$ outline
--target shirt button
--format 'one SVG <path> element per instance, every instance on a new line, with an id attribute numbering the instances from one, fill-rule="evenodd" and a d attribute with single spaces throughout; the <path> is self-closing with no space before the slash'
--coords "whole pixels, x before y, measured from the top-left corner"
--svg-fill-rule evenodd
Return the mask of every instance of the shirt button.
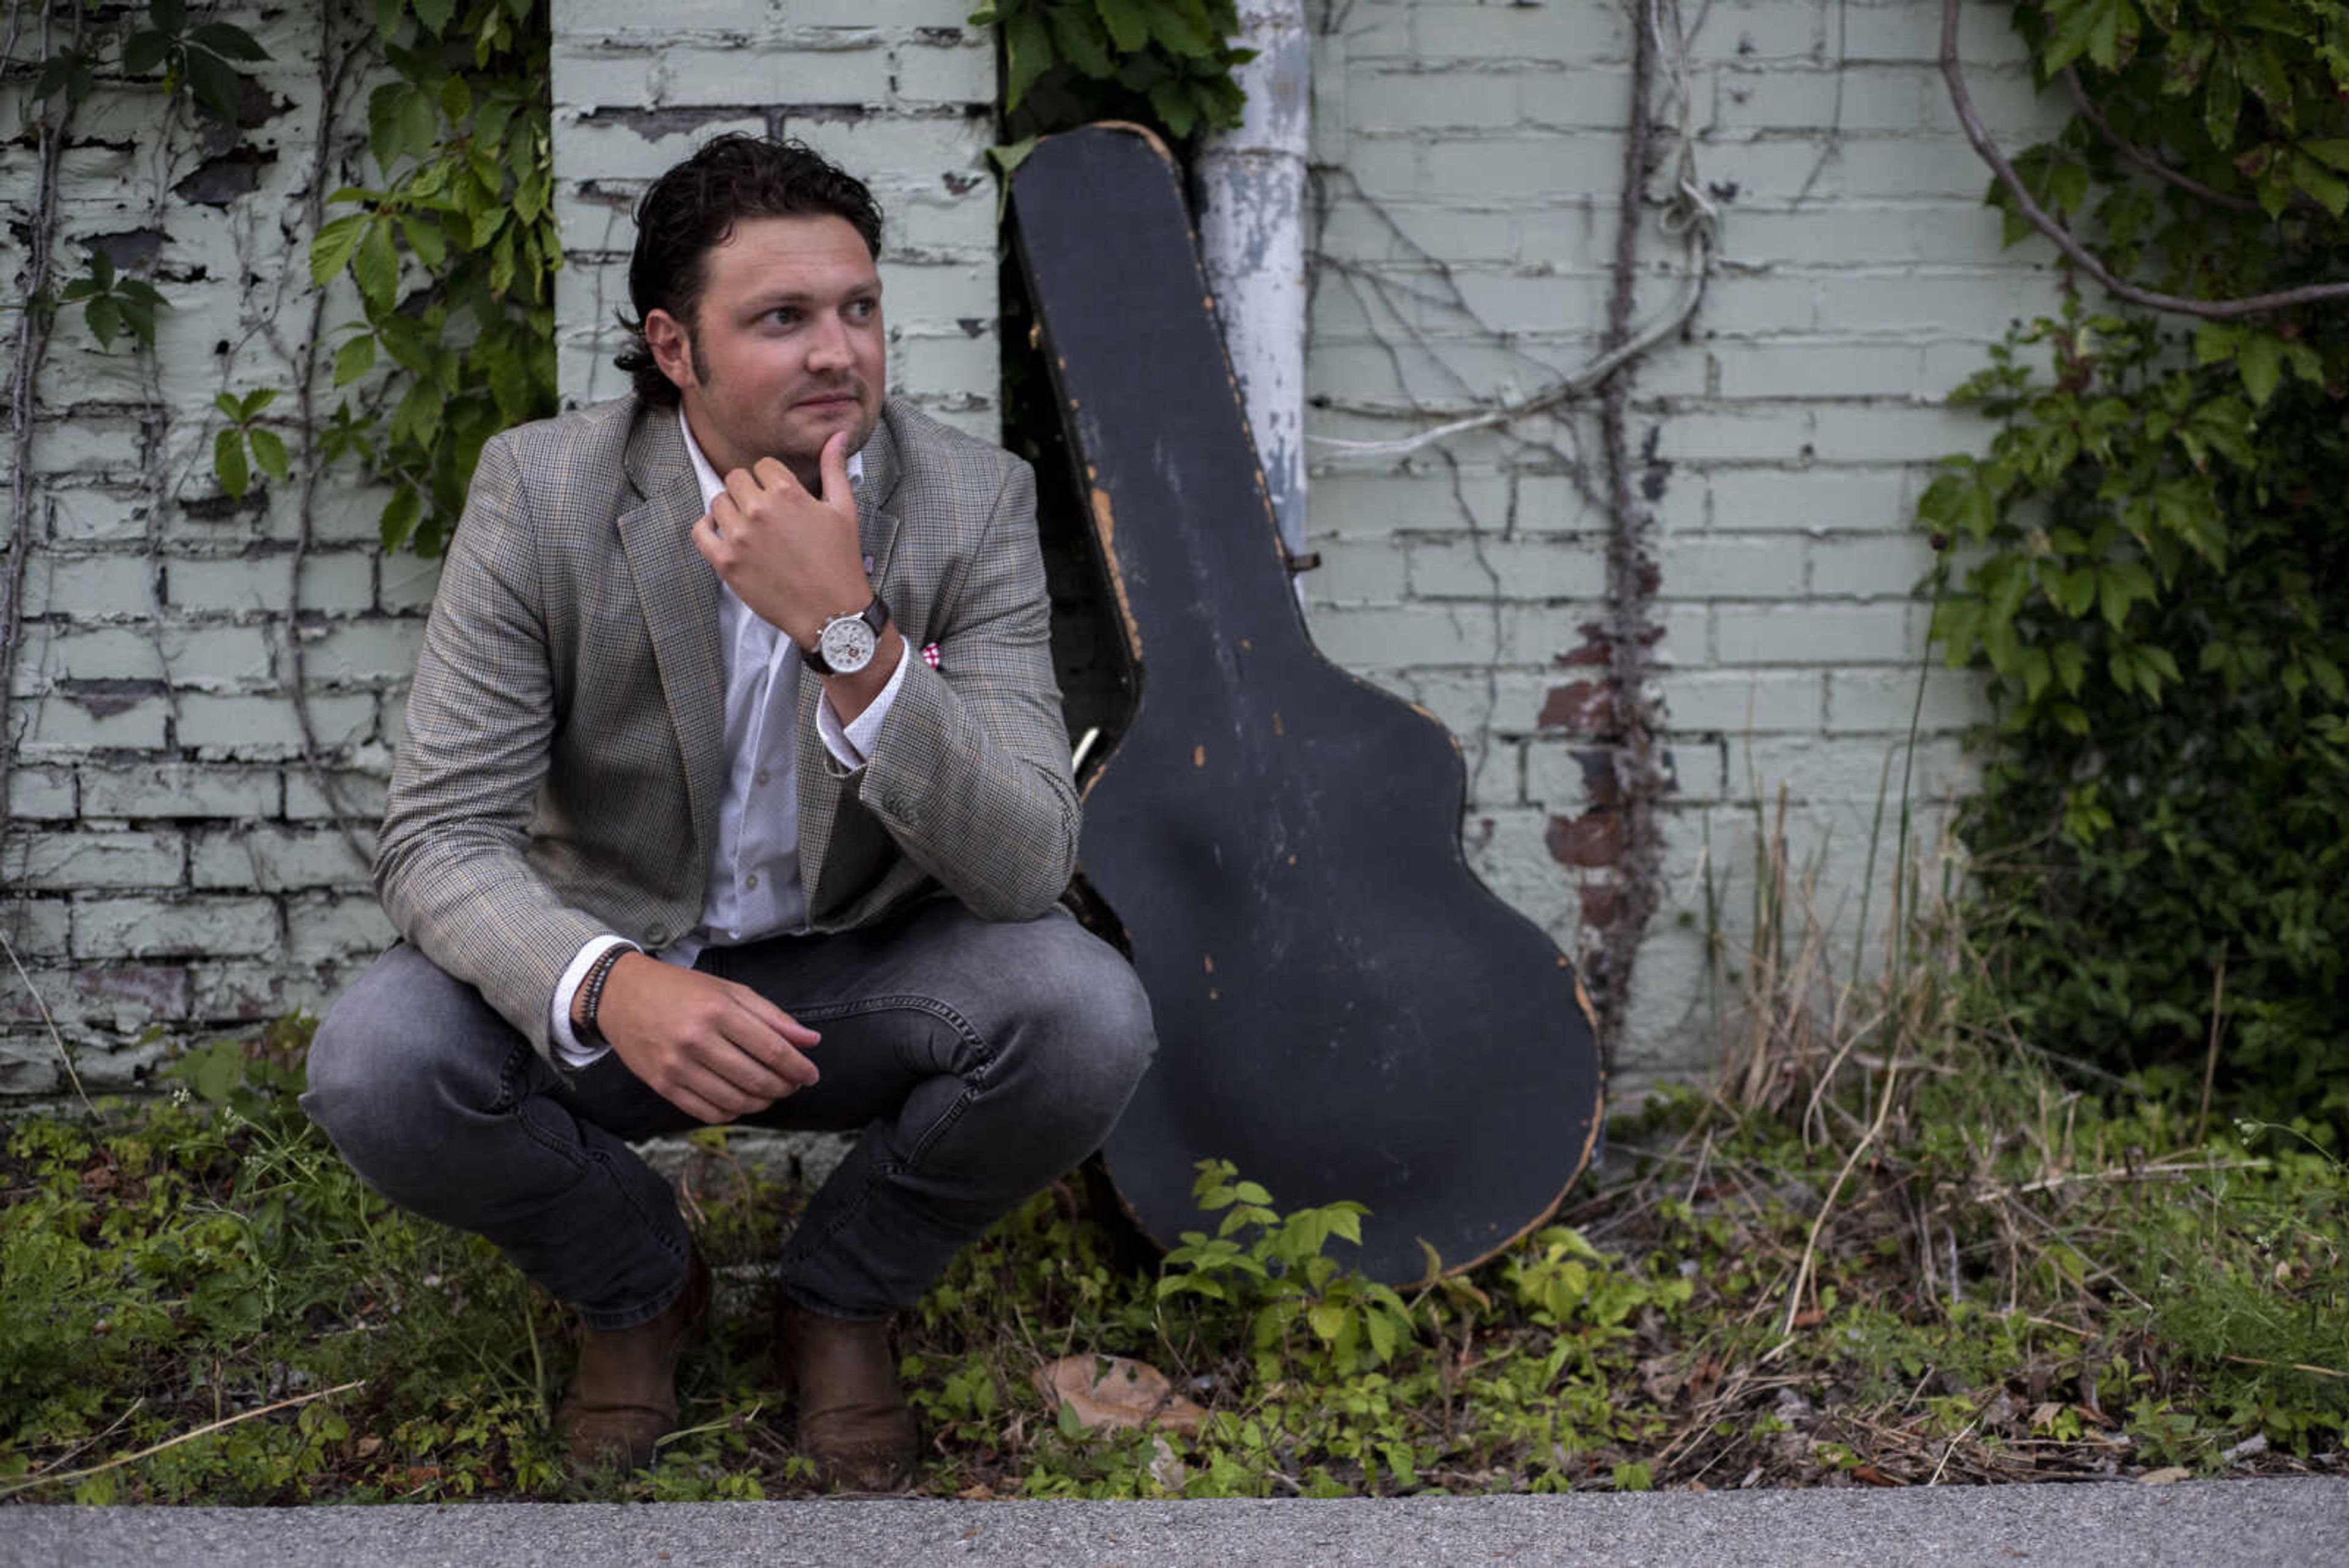
<path id="1" fill-rule="evenodd" d="M 758 888 L 760 879 L 758 874 L 752 873 L 746 877 L 744 883 L 746 889 L 754 890 Z"/>
<path id="2" fill-rule="evenodd" d="M 761 768 L 755 773 L 754 783 L 761 787 L 769 784 L 771 775 L 767 769 Z"/>

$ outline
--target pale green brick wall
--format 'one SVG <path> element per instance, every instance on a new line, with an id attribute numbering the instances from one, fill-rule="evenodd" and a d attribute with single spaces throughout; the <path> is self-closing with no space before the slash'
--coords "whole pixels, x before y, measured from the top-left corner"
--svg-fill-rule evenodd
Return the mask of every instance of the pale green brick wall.
<path id="1" fill-rule="evenodd" d="M 1998 219 L 1980 201 L 1988 175 L 1963 141 L 1934 66 L 1939 9 L 1926 5 L 1719 0 L 1688 6 L 1699 177 L 1722 205 L 1721 258 L 1693 329 L 1639 366 L 1630 430 L 1656 520 L 1658 672 L 1670 756 L 1664 902 L 1641 949 L 1617 1067 L 1629 1085 L 1706 1068 L 1719 1041 L 1706 1003 L 1702 880 L 1711 876 L 1734 921 L 1749 904 L 1754 794 L 1787 787 L 1795 857 L 1816 863 L 1823 915 L 1852 927 L 1882 768 L 1907 734 L 1928 618 L 1908 594 L 1930 560 L 1908 522 L 1933 457 L 1985 442 L 1982 422 L 1939 405 L 2013 317 L 2050 308 L 2056 296 L 2046 247 L 2002 251 Z M 1593 356 L 1605 318 L 1631 47 L 1624 9 L 1602 0 L 1493 4 L 1360 0 L 1318 6 L 1315 151 L 1328 200 L 1309 389 L 1342 400 L 1438 403 L 1525 395 Z M 1559 865 L 1545 842 L 1552 823 L 1587 817 L 1591 737 L 1552 695 L 1593 674 L 1564 664 L 1600 613 L 1605 542 L 1595 418 L 1586 412 L 1464 438 L 1401 463 L 1316 461 L 1309 520 L 1327 569 L 1305 578 L 1315 635 L 1337 658 L 1440 713 L 1460 735 L 1473 766 L 1465 840 L 1479 872 L 1571 950 L 1586 946 L 1581 890 L 1605 888 L 1610 869 Z M 1962 40 L 1977 101 L 2015 148 L 2062 121 L 2057 104 L 2035 99 L 2003 5 L 1968 3 Z M 1979 713 L 1974 685 L 1936 670 L 1928 681 L 1913 789 L 1922 801 L 1943 802 L 1970 776 L 1954 734 Z M 1676 246 L 1643 233 L 1640 313 L 1669 299 Z M 1325 437 L 1391 439 L 1412 426 L 1321 411 L 1308 429 Z"/>
<path id="2" fill-rule="evenodd" d="M 16 831 L 0 848 L 0 925 L 95 1092 L 132 1084 L 174 1041 L 199 1040 L 329 1000 L 390 934 L 300 752 L 288 659 L 295 547 L 302 531 L 295 487 L 265 482 L 239 504 L 222 496 L 211 466 L 214 394 L 274 385 L 292 404 L 290 349 L 306 327 L 311 298 L 303 253 L 287 242 L 316 167 L 319 11 L 235 2 L 216 14 L 250 30 L 274 57 L 256 71 L 269 112 L 241 139 L 258 157 L 251 192 L 208 202 L 180 191 L 227 149 L 181 109 L 167 118 L 160 84 L 105 82 L 78 118 L 61 176 L 57 257 L 67 277 L 82 271 L 94 244 L 166 293 L 158 358 L 98 349 L 77 309 L 64 312 L 37 386 L 29 514 L 0 517 L 0 559 L 27 550 L 26 625 L 12 707 Z M 384 499 L 336 471 L 316 496 L 299 593 L 309 695 L 329 767 L 341 783 L 364 853 L 434 577 L 429 565 L 380 559 L 376 521 Z M 35 1001 L 10 967 L 0 964 L 0 1097 L 63 1093 L 59 1062 Z M 35 188 L 23 76 L 0 86 L 0 263 L 13 307 L 26 264 L 19 225 Z M 357 317 L 356 299 L 341 287 L 328 296 L 327 327 Z M 13 352 L 19 312 L 0 315 L 0 352 Z"/>
<path id="3" fill-rule="evenodd" d="M 950 422 L 991 440 L 999 434 L 995 185 L 985 154 L 993 139 L 995 62 L 991 35 L 964 23 L 973 6 L 963 0 L 758 0 L 647 7 L 620 0 L 554 0 L 555 161 L 569 263 L 558 287 L 559 374 L 566 402 L 584 403 L 621 394 L 626 379 L 609 361 L 625 341 L 612 319 L 628 302 L 626 274 L 634 202 L 649 180 L 709 136 L 731 130 L 802 139 L 870 182 L 886 214 L 882 265 L 892 385 Z"/>

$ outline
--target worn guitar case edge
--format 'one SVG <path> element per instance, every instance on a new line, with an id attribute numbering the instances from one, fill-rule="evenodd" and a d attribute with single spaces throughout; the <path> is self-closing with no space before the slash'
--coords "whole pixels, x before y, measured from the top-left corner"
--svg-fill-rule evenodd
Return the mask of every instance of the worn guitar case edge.
<path id="1" fill-rule="evenodd" d="M 1124 728 L 1135 728 L 1149 700 L 1144 646 L 1114 545 L 1116 522 L 1112 499 L 1099 485 L 1071 414 L 1076 406 L 1058 383 L 1062 362 L 1054 350 L 1038 313 L 1040 343 L 1053 369 L 1055 400 L 1061 407 L 1073 476 L 1087 493 L 1085 511 L 1133 672 L 1133 704 Z M 1464 1274 L 1508 1251 L 1551 1222 L 1576 1182 L 1588 1171 L 1603 1129 L 1606 1101 L 1604 1055 L 1595 1063 L 1593 1096 L 1580 1148 L 1557 1190 L 1534 1217 L 1489 1249 L 1468 1258 L 1446 1261 L 1422 1282 Z M 1454 817 L 1465 816 L 1466 767 L 1458 737 L 1426 707 L 1366 680 L 1325 656 L 1312 639 L 1293 594 L 1289 601 L 1305 649 L 1326 669 L 1411 711 L 1443 735 L 1454 761 Z M 1249 442 L 1253 479 L 1269 522 L 1272 505 L 1240 389 L 1219 329 L 1211 335 L 1221 355 L 1235 420 Z M 1102 131 L 1137 136 L 1168 169 L 1179 192 L 1179 166 L 1164 141 L 1147 126 L 1112 119 L 1039 140 L 1038 146 L 1061 136 Z M 1495 892 L 1468 866 L 1456 827 L 1449 838 L 1451 854 L 1462 873 L 1508 916 L 1532 926 L 1531 919 Z M 1576 1005 L 1596 1041 L 1599 1021 L 1578 971 L 1561 950 L 1557 964 L 1569 971 Z M 1156 1245 L 1164 1246 L 1107 1169 L 1107 1183 L 1130 1223 Z M 1081 805 L 1116 757 L 1113 743 L 1094 759 L 1079 789 Z M 1282 578 L 1293 580 L 1292 563 L 1277 528 L 1268 529 Z M 1212 317 L 1217 309 L 1202 271 L 1200 280 L 1202 303 Z M 1095 893 L 1092 903 L 1123 926 L 1113 907 Z M 1197 255 L 1196 230 L 1186 213 L 1195 266 Z M 1014 247 L 1022 244 L 1014 221 Z M 1022 274 L 1033 277 L 1022 256 Z"/>

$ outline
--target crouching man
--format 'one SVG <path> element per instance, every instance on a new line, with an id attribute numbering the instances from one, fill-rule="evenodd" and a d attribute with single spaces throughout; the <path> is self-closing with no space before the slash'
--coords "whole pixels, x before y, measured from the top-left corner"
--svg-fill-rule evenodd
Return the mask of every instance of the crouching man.
<path id="1" fill-rule="evenodd" d="M 642 201 L 631 271 L 633 396 L 500 435 L 485 448 L 447 559 L 413 687 L 376 868 L 381 901 L 404 939 L 343 997 L 316 1033 L 304 1106 L 367 1182 L 408 1210 L 483 1235 L 584 1323 L 577 1370 L 554 1420 L 574 1462 L 644 1466 L 678 1419 L 676 1366 L 709 1302 L 709 1277 L 668 1189 L 629 1142 L 719 1122 L 863 1133 L 784 1247 L 776 1344 L 797 1401 L 799 1444 L 827 1485 L 888 1490 L 910 1480 L 918 1442 L 887 1334 L 962 1245 L 1102 1142 L 1154 1051 L 1149 1006 L 1123 961 L 1054 906 L 1072 868 L 1080 823 L 1052 671 L 1031 472 L 1018 460 L 885 397 L 879 211 L 864 185 L 799 145 L 728 136 L 662 175 Z"/>

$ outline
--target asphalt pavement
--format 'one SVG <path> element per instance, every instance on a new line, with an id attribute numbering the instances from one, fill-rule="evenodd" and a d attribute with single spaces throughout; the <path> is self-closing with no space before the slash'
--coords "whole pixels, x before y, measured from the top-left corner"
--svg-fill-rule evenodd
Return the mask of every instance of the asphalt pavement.
<path id="1" fill-rule="evenodd" d="M 492 1568 L 757 1564 L 761 1568 L 1234 1568 L 1245 1564 L 1417 1568 L 1421 1565 L 1753 1565 L 1756 1568 L 1891 1568 L 1902 1564 L 2178 1565 L 2181 1568 L 2349 1568 L 2349 1479 L 2268 1479 L 2147 1485 L 2127 1482 L 2073 1485 L 1371 1500 L 1115 1503 L 857 1501 L 650 1505 L 504 1504 L 266 1510 L 16 1507 L 0 1511 L 0 1564 L 266 1568 Z"/>

